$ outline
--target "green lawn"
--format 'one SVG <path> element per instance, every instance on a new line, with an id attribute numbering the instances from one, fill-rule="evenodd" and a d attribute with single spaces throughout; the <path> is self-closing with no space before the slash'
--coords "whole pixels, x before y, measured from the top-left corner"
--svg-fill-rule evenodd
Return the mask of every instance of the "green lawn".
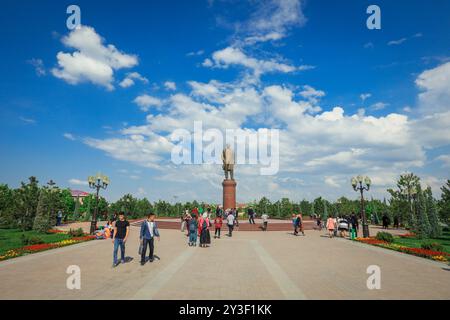
<path id="1" fill-rule="evenodd" d="M 0 255 L 2 255 L 9 250 L 19 248 L 24 246 L 21 239 L 22 233 L 29 238 L 34 237 L 38 237 L 42 239 L 46 243 L 50 243 L 65 240 L 70 238 L 70 236 L 66 234 L 45 234 L 39 233 L 35 231 L 22 231 L 18 229 L 0 229 Z"/>
<path id="2" fill-rule="evenodd" d="M 424 239 L 410 238 L 405 238 L 395 237 L 395 239 L 394 243 L 408 247 L 418 248 L 422 248 L 421 247 L 422 242 L 426 241 L 430 241 L 434 242 L 439 243 L 444 247 L 445 252 L 450 254 L 450 233 L 448 230 L 447 232 L 443 232 L 442 236 L 438 238 L 432 239 L 422 240 Z"/>

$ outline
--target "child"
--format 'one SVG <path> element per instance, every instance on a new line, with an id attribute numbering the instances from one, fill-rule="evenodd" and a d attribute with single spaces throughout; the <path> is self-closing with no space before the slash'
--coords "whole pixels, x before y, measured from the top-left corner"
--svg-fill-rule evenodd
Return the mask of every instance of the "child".
<path id="1" fill-rule="evenodd" d="M 333 239 L 335 227 L 335 222 L 334 218 L 330 216 L 327 220 L 326 225 L 326 227 L 329 233 L 329 237 Z"/>
<path id="2" fill-rule="evenodd" d="M 223 219 L 222 219 L 221 215 L 217 215 L 214 221 L 215 230 L 215 234 L 214 238 L 216 239 L 216 238 L 220 239 L 221 228 L 223 223 Z"/>
<path id="3" fill-rule="evenodd" d="M 197 242 L 198 223 L 196 214 L 190 219 L 189 224 L 189 246 L 196 246 Z"/>

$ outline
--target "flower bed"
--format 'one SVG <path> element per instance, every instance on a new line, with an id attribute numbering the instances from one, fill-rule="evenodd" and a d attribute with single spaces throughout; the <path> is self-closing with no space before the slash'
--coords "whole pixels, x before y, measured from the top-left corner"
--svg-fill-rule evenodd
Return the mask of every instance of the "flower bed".
<path id="1" fill-rule="evenodd" d="M 430 259 L 437 261 L 446 262 L 450 260 L 450 254 L 445 252 L 429 250 L 420 248 L 413 248 L 393 243 L 390 243 L 373 238 L 356 238 L 355 240 L 359 242 L 380 247 L 392 250 Z"/>
<path id="2" fill-rule="evenodd" d="M 51 249 L 68 246 L 71 245 L 87 241 L 93 240 L 97 237 L 90 235 L 86 235 L 81 237 L 75 237 L 68 239 L 56 242 L 30 245 L 15 249 L 7 251 L 5 254 L 0 256 L 0 261 L 1 261 L 17 257 L 22 255 L 39 252 L 44 251 Z M 66 233 L 61 231 L 59 232 L 53 232 L 56 233 Z M 51 232 L 55 230 L 51 230 Z"/>

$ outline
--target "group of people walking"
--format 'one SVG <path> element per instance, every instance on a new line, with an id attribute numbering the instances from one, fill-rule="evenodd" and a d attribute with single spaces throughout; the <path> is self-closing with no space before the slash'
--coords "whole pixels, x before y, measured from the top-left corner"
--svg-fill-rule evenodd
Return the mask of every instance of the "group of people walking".
<path id="1" fill-rule="evenodd" d="M 187 230 L 186 235 L 188 238 L 188 246 L 197 246 L 198 242 L 200 247 L 207 247 L 211 242 L 210 228 L 213 224 L 214 228 L 214 239 L 221 239 L 221 230 L 225 222 L 228 228 L 228 236 L 231 238 L 235 227 L 239 227 L 238 213 L 236 208 L 228 209 L 224 211 L 218 207 L 216 210 L 214 219 L 212 221 L 212 212 L 211 208 L 207 208 L 205 212 L 202 208 L 195 208 L 191 210 L 186 209 L 181 219 L 181 231 Z"/>
<path id="2" fill-rule="evenodd" d="M 357 216 L 353 213 L 349 216 L 346 215 L 335 217 L 332 215 L 328 217 L 325 227 L 328 232 L 329 237 L 332 238 L 338 235 L 338 232 L 341 237 L 347 237 L 350 232 L 352 232 L 354 237 L 357 237 L 359 228 L 359 224 Z M 322 226 L 319 227 L 322 229 Z"/>
<path id="3" fill-rule="evenodd" d="M 238 214 L 235 208 L 224 210 L 217 208 L 213 219 L 211 207 L 204 210 L 201 208 L 195 208 L 191 210 L 186 209 L 182 217 L 182 224 L 181 231 L 185 231 L 188 238 L 188 246 L 194 246 L 207 247 L 211 244 L 211 236 L 210 232 L 211 226 L 214 226 L 214 239 L 221 239 L 221 229 L 225 223 L 228 228 L 228 236 L 232 238 L 234 229 L 239 226 Z M 109 221 L 104 230 L 111 231 L 110 235 L 103 235 L 104 238 L 111 238 L 114 245 L 113 254 L 113 268 L 119 264 L 118 253 L 120 248 L 120 262 L 125 264 L 125 245 L 129 236 L 130 230 L 130 223 L 126 220 L 123 212 L 120 212 L 113 228 L 113 222 Z M 337 217 L 329 216 L 324 224 L 318 215 L 313 215 L 319 230 L 326 229 L 330 238 L 336 237 L 339 232 L 341 237 L 346 237 L 348 232 L 353 232 L 357 237 L 359 226 L 358 218 L 353 212 L 351 215 Z M 155 238 L 160 241 L 160 233 L 153 213 L 150 213 L 141 225 L 139 238 L 140 242 L 139 251 L 141 258 L 140 264 L 143 265 L 147 262 L 147 247 L 149 250 L 148 262 L 153 262 L 155 258 L 154 253 L 154 246 Z M 300 234 L 305 235 L 303 217 L 302 213 L 292 214 L 292 221 L 295 237 Z M 255 220 L 256 212 L 251 208 L 247 211 L 250 224 L 255 224 Z M 265 213 L 261 215 L 263 223 L 261 228 L 266 232 L 269 216 Z"/>
<path id="4" fill-rule="evenodd" d="M 155 258 L 154 253 L 154 243 L 155 237 L 159 242 L 160 238 L 160 234 L 155 219 L 155 214 L 150 213 L 142 223 L 140 229 L 140 234 L 139 238 L 140 242 L 139 251 L 141 258 L 140 264 L 143 265 L 147 262 L 146 252 L 148 247 L 149 251 L 148 261 L 153 262 Z M 113 269 L 119 265 L 118 254 L 120 248 L 120 263 L 125 263 L 125 246 L 130 233 L 130 223 L 126 220 L 123 212 L 120 212 L 114 226 L 112 236 L 112 243 L 114 244 L 113 255 Z"/>

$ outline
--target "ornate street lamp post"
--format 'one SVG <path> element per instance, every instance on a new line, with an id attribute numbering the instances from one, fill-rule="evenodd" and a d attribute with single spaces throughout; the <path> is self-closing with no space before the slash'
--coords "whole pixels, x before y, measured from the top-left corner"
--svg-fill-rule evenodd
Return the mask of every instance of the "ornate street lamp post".
<path id="1" fill-rule="evenodd" d="M 89 176 L 88 179 L 89 187 L 93 189 L 96 189 L 96 204 L 93 216 L 92 217 L 90 229 L 90 234 L 94 234 L 94 233 L 97 228 L 97 220 L 99 201 L 99 190 L 102 189 L 106 189 L 109 184 L 109 178 L 106 176 L 99 173 L 94 177 L 95 176 Z"/>
<path id="2" fill-rule="evenodd" d="M 364 190 L 369 191 L 371 184 L 371 179 L 367 176 L 364 177 L 360 175 L 359 176 L 352 178 L 351 182 L 352 186 L 355 191 L 359 191 L 361 196 L 361 210 L 363 222 L 363 237 L 368 239 L 369 235 L 369 227 L 367 221 L 366 213 L 365 211 L 364 196 L 363 194 Z"/>

